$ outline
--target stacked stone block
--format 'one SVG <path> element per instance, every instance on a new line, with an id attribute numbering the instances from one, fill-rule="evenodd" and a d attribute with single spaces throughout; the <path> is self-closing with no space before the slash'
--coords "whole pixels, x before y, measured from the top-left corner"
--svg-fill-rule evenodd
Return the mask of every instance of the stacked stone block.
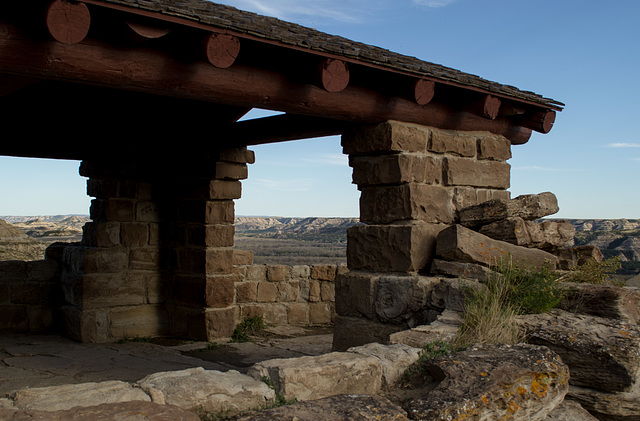
<path id="1" fill-rule="evenodd" d="M 373 341 L 383 341 L 390 333 L 410 327 L 406 321 L 421 322 L 411 309 L 416 305 L 406 302 L 391 306 L 406 309 L 407 315 L 394 317 L 394 321 L 382 321 L 380 316 L 353 312 L 354 306 L 379 307 L 384 300 L 379 293 L 380 278 L 389 275 L 394 275 L 397 283 L 406 286 L 395 288 L 387 300 L 417 300 L 404 293 L 407 289 L 415 291 L 420 296 L 425 293 L 423 285 L 429 284 L 422 275 L 427 272 L 435 253 L 436 239 L 440 231 L 457 222 L 459 210 L 488 200 L 509 198 L 510 166 L 506 161 L 511 157 L 510 142 L 504 137 L 484 132 L 469 132 L 451 131 L 392 121 L 377 125 L 359 128 L 343 134 L 342 145 L 353 169 L 353 181 L 361 192 L 360 205 L 360 219 L 364 224 L 348 229 L 347 261 L 349 272 L 336 280 L 337 310 L 334 349 L 340 349 Z"/>
<path id="2" fill-rule="evenodd" d="M 263 317 L 266 323 L 278 325 L 292 325 L 305 326 L 330 325 L 333 321 L 335 310 L 335 280 L 337 275 L 346 272 L 346 266 L 329 264 L 319 265 L 300 265 L 290 266 L 274 264 L 252 264 L 252 252 L 236 251 L 236 270 L 238 277 L 235 286 L 237 307 L 240 320 L 255 316 Z"/>
<path id="3" fill-rule="evenodd" d="M 234 229 L 234 200 L 240 197 L 241 189 L 240 180 L 247 177 L 247 164 L 254 161 L 253 153 L 243 148 L 205 155 L 196 160 L 183 160 L 179 157 L 165 158 L 152 156 L 131 162 L 101 161 L 84 161 L 81 166 L 81 175 L 88 177 L 88 195 L 95 197 L 90 210 L 92 222 L 85 226 L 82 244 L 67 247 L 61 257 L 66 329 L 72 338 L 85 342 L 104 342 L 124 337 L 167 335 L 207 340 L 228 335 L 233 331 L 236 312 L 233 301 L 235 277 L 233 273 L 232 252 Z"/>

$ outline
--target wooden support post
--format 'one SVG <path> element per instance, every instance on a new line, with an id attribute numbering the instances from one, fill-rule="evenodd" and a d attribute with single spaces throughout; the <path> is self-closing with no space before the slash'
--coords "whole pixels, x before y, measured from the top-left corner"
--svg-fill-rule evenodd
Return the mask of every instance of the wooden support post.
<path id="1" fill-rule="evenodd" d="M 213 33 L 205 39 L 205 53 L 208 60 L 212 65 L 218 68 L 228 68 L 235 62 L 240 50 L 240 41 L 238 38 L 231 35 L 223 34 L 217 34 Z"/>
<path id="2" fill-rule="evenodd" d="M 424 79 L 418 79 L 414 84 L 414 97 L 416 101 L 419 105 L 425 105 L 429 103 L 433 98 L 435 94 L 435 82 Z"/>
<path id="3" fill-rule="evenodd" d="M 86 36 L 89 30 L 91 22 L 91 16 L 88 8 L 84 3 L 78 2 L 70 2 L 66 0 L 54 0 L 48 7 L 46 13 L 46 25 L 52 37 L 57 41 L 64 44 L 74 44 L 83 40 Z"/>
<path id="4" fill-rule="evenodd" d="M 335 93 L 340 92 L 346 88 L 349 82 L 350 77 L 349 70 L 346 63 L 340 60 L 330 59 L 326 59 L 320 66 L 320 78 L 322 86 L 327 92 Z"/>

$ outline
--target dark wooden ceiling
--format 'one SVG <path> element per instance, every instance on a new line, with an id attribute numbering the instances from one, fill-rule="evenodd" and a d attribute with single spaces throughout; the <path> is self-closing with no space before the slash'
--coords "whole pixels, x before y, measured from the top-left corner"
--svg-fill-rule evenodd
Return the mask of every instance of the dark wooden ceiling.
<path id="1" fill-rule="evenodd" d="M 492 82 L 448 68 L 274 19 L 205 1 L 86 0 L 82 2 L 31 0 L 14 0 L 0 3 L 0 106 L 7 135 L 0 144 L 1 155 L 72 159 L 129 154 L 189 154 L 231 147 L 338 134 L 350 126 L 397 120 L 449 129 L 484 130 L 507 136 L 515 145 L 527 142 L 532 130 L 548 133 L 562 104 L 530 92 Z M 237 121 L 253 108 L 269 109 L 287 114 L 248 121 Z"/>

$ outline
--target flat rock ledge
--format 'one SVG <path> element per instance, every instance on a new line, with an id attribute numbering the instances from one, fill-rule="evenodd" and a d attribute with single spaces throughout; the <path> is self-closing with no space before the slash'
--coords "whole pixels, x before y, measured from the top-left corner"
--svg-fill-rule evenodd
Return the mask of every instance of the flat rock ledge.
<path id="1" fill-rule="evenodd" d="M 201 368 L 155 373 L 133 383 L 114 381 L 25 389 L 0 399 L 0 419 L 25 420 L 146 420 L 153 421 L 176 420 L 197 420 L 202 413 L 221 415 L 239 421 L 278 419 L 306 421 L 318 419 L 342 421 L 423 419 L 428 420 L 448 420 L 454 414 L 471 419 L 543 420 L 561 403 L 568 389 L 568 370 L 557 355 L 544 346 L 526 345 L 479 345 L 457 353 L 423 362 L 430 376 L 426 387 L 413 388 L 410 402 L 399 400 L 393 393 L 406 378 L 405 371 L 419 360 L 421 348 L 401 344 L 387 345 L 373 343 L 319 356 L 269 360 L 255 364 L 245 375 L 234 371 L 222 372 Z M 281 397 L 299 402 L 284 407 L 264 409 Z"/>

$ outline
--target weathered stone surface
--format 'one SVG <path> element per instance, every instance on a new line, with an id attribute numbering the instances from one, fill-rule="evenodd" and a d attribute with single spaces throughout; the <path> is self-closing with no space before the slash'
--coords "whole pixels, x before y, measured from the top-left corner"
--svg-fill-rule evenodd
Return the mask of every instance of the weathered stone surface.
<path id="1" fill-rule="evenodd" d="M 493 161 L 477 161 L 465 158 L 445 157 L 443 163 L 443 184 L 447 186 L 469 186 L 485 188 L 507 189 L 510 185 L 510 166 L 507 162 Z"/>
<path id="2" fill-rule="evenodd" d="M 477 142 L 477 155 L 478 159 L 486 159 L 502 161 L 506 161 L 512 157 L 510 140 L 502 136 L 494 136 L 480 136 Z"/>
<path id="3" fill-rule="evenodd" d="M 431 294 L 429 306 L 441 311 L 450 310 L 458 312 L 462 312 L 464 308 L 466 289 L 472 289 L 477 290 L 481 288 L 485 288 L 485 286 L 479 282 L 473 279 L 461 279 L 443 278 L 433 289 Z"/>
<path id="4" fill-rule="evenodd" d="M 171 405 L 163 405 L 151 402 L 136 401 L 102 404 L 93 406 L 79 406 L 72 409 L 51 411 L 37 410 L 0 409 L 0 419 L 4 420 L 21 421 L 110 421 L 116 420 L 121 421 L 199 421 L 200 417 L 196 413 Z"/>
<path id="5" fill-rule="evenodd" d="M 558 268 L 562 270 L 569 270 L 585 263 L 589 260 L 594 260 L 601 263 L 604 259 L 604 256 L 600 249 L 596 246 L 588 245 L 580 246 L 569 247 L 555 252 L 559 259 Z"/>
<path id="6" fill-rule="evenodd" d="M 487 281 L 492 275 L 493 271 L 485 266 L 477 264 L 447 261 L 439 259 L 434 259 L 431 265 L 430 273 L 433 275 L 441 275 L 466 279 L 471 279 L 481 281 Z"/>
<path id="7" fill-rule="evenodd" d="M 344 132 L 342 136 L 341 142 L 343 149 L 343 153 L 351 155 L 397 152 L 425 152 L 432 133 L 431 129 L 420 125 L 404 123 L 395 121 L 388 121 L 377 125 L 366 127 L 359 127 L 358 129 Z"/>
<path id="8" fill-rule="evenodd" d="M 359 225 L 352 227 L 347 230 L 348 241 L 347 246 L 347 262 L 350 270 L 365 270 L 375 272 L 416 272 L 428 265 L 435 255 L 436 239 L 439 232 L 447 226 L 443 224 L 416 224 L 414 225 Z"/>
<path id="9" fill-rule="evenodd" d="M 350 156 L 349 161 L 350 165 L 353 169 L 353 183 L 360 187 L 380 185 L 386 185 L 406 183 L 424 183 L 429 184 L 440 183 L 442 175 L 442 166 L 441 159 L 436 157 L 419 153 L 397 153 L 397 154 L 370 156 Z"/>
<path id="10" fill-rule="evenodd" d="M 556 267 L 557 257 L 545 251 L 518 246 L 498 240 L 494 240 L 482 234 L 476 232 L 461 225 L 454 225 L 439 232 L 437 239 L 436 256 L 446 260 L 479 264 L 487 266 L 495 265 L 504 259 L 511 259 L 516 265 L 542 267 L 546 264 Z"/>
<path id="11" fill-rule="evenodd" d="M 113 380 L 97 383 L 93 382 L 36 388 L 30 388 L 19 390 L 12 394 L 13 404 L 15 408 L 23 410 L 52 411 L 67 410 L 79 405 L 90 406 L 111 403 L 134 401 L 151 401 L 150 397 L 141 389 L 126 382 Z"/>
<path id="12" fill-rule="evenodd" d="M 382 367 L 382 387 L 389 387 L 394 386 L 402 377 L 406 369 L 412 364 L 418 360 L 420 350 L 411 346 L 402 344 L 384 345 L 377 343 L 372 343 L 362 346 L 349 348 L 347 351 L 361 355 L 369 356 L 378 359 Z"/>
<path id="13" fill-rule="evenodd" d="M 549 192 L 546 192 L 538 194 L 522 195 L 510 200 L 492 200 L 460 210 L 459 215 L 460 223 L 466 226 L 471 226 L 482 225 L 512 217 L 520 217 L 526 220 L 534 220 L 557 213 L 559 209 L 555 195 Z"/>
<path id="14" fill-rule="evenodd" d="M 528 343 L 547 346 L 561 356 L 562 360 L 571 368 L 571 385 L 591 388 L 608 392 L 626 391 L 633 386 L 636 380 L 640 364 L 640 329 L 635 325 L 619 321 L 592 316 L 572 313 L 561 310 L 554 310 L 549 313 L 519 316 L 518 323 L 526 335 Z"/>
<path id="15" fill-rule="evenodd" d="M 235 414 L 241 411 L 250 410 L 272 401 L 275 397 L 275 392 L 263 382 L 233 370 L 223 372 L 208 370 L 199 367 L 179 371 L 161 372 L 150 375 L 139 381 L 139 386 L 152 397 L 154 402 L 178 406 L 185 409 L 194 411 L 200 408 L 206 411 L 214 413 L 226 413 Z"/>
<path id="16" fill-rule="evenodd" d="M 435 278 L 412 276 L 383 275 L 378 279 L 374 305 L 373 305 L 378 321 L 398 323 L 404 322 L 409 326 L 413 326 L 425 323 L 427 318 L 425 311 L 430 299 L 433 290 L 440 282 L 440 278 Z"/>
<path id="17" fill-rule="evenodd" d="M 392 334 L 389 338 L 390 344 L 402 344 L 416 348 L 423 348 L 426 343 L 437 341 L 451 342 L 456 338 L 458 331 L 458 327 L 461 321 L 460 313 L 450 310 L 445 310 L 432 324 L 418 326 L 414 328 Z"/>
<path id="18" fill-rule="evenodd" d="M 599 285 L 584 283 L 564 283 L 565 292 L 560 307 L 565 310 L 623 321 L 634 324 L 640 323 L 640 288 L 632 287 L 620 287 L 609 285 Z"/>
<path id="19" fill-rule="evenodd" d="M 591 413 L 598 419 L 604 421 L 636 421 L 640 419 L 640 383 L 636 383 L 636 385 L 628 392 L 609 393 L 595 390 L 594 389 L 571 386 L 567 395 L 567 399 L 574 400 Z"/>
<path id="20" fill-rule="evenodd" d="M 345 352 L 333 352 L 328 354 L 286 359 L 274 359 L 257 363 L 248 370 L 247 374 L 257 379 L 269 378 L 277 393 L 283 396 L 288 400 L 295 398 L 300 401 L 318 399 L 333 395 L 346 394 L 377 394 L 382 387 L 382 366 L 377 358 Z"/>
<path id="21" fill-rule="evenodd" d="M 559 221 L 546 220 L 539 222 L 527 221 L 519 217 L 512 217 L 482 226 L 479 232 L 491 238 L 517 245 L 552 251 L 572 246 L 574 242 L 575 230 L 571 222 L 565 220 Z"/>
<path id="22" fill-rule="evenodd" d="M 369 396 L 350 394 L 344 394 L 311 401 L 298 402 L 294 404 L 268 410 L 239 415 L 230 419 L 234 421 L 261 421 L 284 420 L 309 421 L 403 421 L 408 419 L 404 410 L 385 398 L 375 395 Z"/>
<path id="23" fill-rule="evenodd" d="M 597 421 L 597 419 L 592 415 L 577 402 L 567 399 L 566 399 L 557 406 L 549 414 L 545 419 L 545 421 Z"/>
<path id="24" fill-rule="evenodd" d="M 403 406 L 410 418 L 424 420 L 466 419 L 489 420 L 505 419 L 516 420 L 543 420 L 562 401 L 568 390 L 569 369 L 557 355 L 545 347 L 523 344 L 517 345 L 475 345 L 464 351 L 437 357 L 422 363 L 424 370 L 413 379 L 413 385 L 419 385 L 418 380 L 422 375 L 424 393 Z"/>
<path id="25" fill-rule="evenodd" d="M 455 216 L 452 199 L 451 192 L 446 186 L 409 183 L 396 186 L 380 186 L 363 188 L 360 199 L 360 219 L 363 223 L 372 224 L 384 224 L 406 220 L 416 220 L 431 223 L 451 223 Z"/>

